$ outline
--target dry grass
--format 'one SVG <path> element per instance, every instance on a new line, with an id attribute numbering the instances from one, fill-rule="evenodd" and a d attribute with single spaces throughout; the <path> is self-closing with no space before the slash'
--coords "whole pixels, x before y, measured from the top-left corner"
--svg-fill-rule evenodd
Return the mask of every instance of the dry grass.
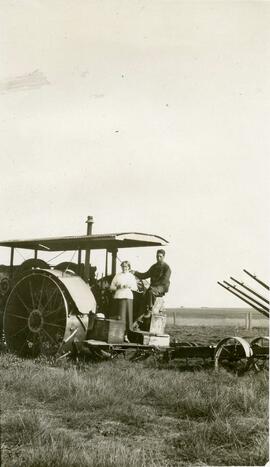
<path id="1" fill-rule="evenodd" d="M 125 360 L 75 366 L 68 362 L 54 366 L 47 361 L 38 360 L 34 361 L 20 359 L 10 354 L 2 354 L 0 358 L 1 384 L 1 394 L 2 466 L 7 467 L 83 466 L 96 467 L 140 467 L 144 466 L 157 467 L 200 465 L 265 465 L 268 458 L 268 374 L 264 372 L 257 375 L 250 373 L 241 377 L 222 371 L 217 373 L 212 369 L 180 372 L 178 368 L 157 367 L 153 359 L 142 363 L 131 363 Z M 217 342 L 217 329 L 203 328 L 170 330 L 183 339 Z M 224 329 L 219 331 L 222 335 L 232 334 L 233 330 Z"/>

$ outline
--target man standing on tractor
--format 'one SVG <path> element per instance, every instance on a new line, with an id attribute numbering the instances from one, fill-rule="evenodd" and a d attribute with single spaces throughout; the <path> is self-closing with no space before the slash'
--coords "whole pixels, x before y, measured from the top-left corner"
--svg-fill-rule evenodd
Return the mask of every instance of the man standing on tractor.
<path id="1" fill-rule="evenodd" d="M 159 249 L 156 254 L 157 262 L 150 267 L 149 270 L 144 273 L 134 271 L 134 275 L 140 279 L 145 279 L 150 278 L 150 287 L 146 291 L 145 295 L 145 299 L 146 313 L 151 312 L 155 301 L 157 297 L 162 297 L 168 292 L 170 283 L 171 270 L 168 264 L 164 261 L 165 253 L 164 249 Z"/>

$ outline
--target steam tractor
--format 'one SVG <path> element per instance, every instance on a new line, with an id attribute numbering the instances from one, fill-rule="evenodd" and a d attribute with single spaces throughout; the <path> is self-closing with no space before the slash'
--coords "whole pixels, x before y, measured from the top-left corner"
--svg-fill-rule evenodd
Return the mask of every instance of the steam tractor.
<path id="1" fill-rule="evenodd" d="M 257 338 L 254 345 L 239 337 L 224 338 L 218 345 L 208 346 L 197 346 L 191 343 L 172 342 L 169 335 L 164 332 L 165 323 L 164 304 L 163 299 L 157 299 L 147 329 L 137 329 L 129 335 L 129 342 L 124 341 L 125 328 L 124 323 L 112 315 L 112 295 L 109 290 L 110 283 L 116 272 L 118 250 L 139 247 L 158 247 L 169 244 L 164 238 L 156 235 L 132 232 L 101 234 L 92 234 L 93 217 L 87 216 L 87 235 L 77 236 L 0 241 L 0 246 L 10 248 L 10 266 L 0 266 L 0 312 L 3 340 L 8 350 L 22 357 L 36 357 L 41 354 L 58 358 L 63 358 L 69 355 L 78 358 L 82 355 L 87 355 L 91 358 L 113 358 L 134 349 L 133 358 L 137 360 L 155 354 L 160 354 L 165 361 L 174 358 L 211 358 L 217 367 L 220 362 L 229 361 L 244 364 L 246 368 L 255 365 L 260 369 L 259 361 L 264 364 L 268 356 L 268 346 L 264 338 Z M 90 262 L 91 250 L 105 250 L 105 263 L 104 274 L 100 279 L 96 278 L 95 269 Z M 134 292 L 134 321 L 143 313 L 143 296 L 146 286 L 140 281 L 138 285 L 139 292 Z M 52 265 L 52 258 L 49 263 L 39 257 L 40 252 L 46 252 L 49 257 L 56 259 L 64 252 L 73 252 L 72 258 L 76 257 L 76 261 L 62 262 Z M 33 257 L 24 261 L 19 265 L 14 265 L 14 253 L 18 250 L 32 250 Z"/>

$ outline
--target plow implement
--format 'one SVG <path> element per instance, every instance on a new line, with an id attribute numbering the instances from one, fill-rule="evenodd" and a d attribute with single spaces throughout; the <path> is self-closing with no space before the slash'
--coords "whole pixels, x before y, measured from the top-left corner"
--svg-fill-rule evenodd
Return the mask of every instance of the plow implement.
<path id="1" fill-rule="evenodd" d="M 264 296 L 260 293 L 252 288 L 248 286 L 243 282 L 231 277 L 231 280 L 236 284 L 232 284 L 224 280 L 223 283 L 218 281 L 218 284 L 230 293 L 237 297 L 241 300 L 266 317 L 269 318 L 269 299 Z M 261 285 L 264 289 L 268 290 L 268 298 L 269 296 L 269 286 L 255 275 L 244 269 L 243 271 L 257 283 Z M 243 289 L 251 293 L 249 294 L 243 291 Z"/>
<path id="2" fill-rule="evenodd" d="M 222 367 L 236 372 L 240 374 L 251 369 L 258 371 L 268 369 L 269 349 L 269 337 L 260 337 L 256 338 L 250 342 L 240 337 L 233 336 L 224 338 L 217 345 L 197 345 L 193 343 L 182 342 L 173 343 L 168 347 L 162 347 L 129 343 L 113 344 L 89 339 L 81 342 L 74 342 L 73 349 L 69 354 L 75 358 L 87 357 L 91 360 L 103 360 L 114 359 L 122 356 L 132 361 L 138 361 L 145 360 L 152 356 L 160 363 L 167 363 L 173 360 L 200 360 L 211 364 L 217 370 Z"/>

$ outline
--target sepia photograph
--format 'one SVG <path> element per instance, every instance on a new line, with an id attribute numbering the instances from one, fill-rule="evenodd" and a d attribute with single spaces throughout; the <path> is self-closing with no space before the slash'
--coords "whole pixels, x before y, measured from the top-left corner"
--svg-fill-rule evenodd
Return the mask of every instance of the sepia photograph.
<path id="1" fill-rule="evenodd" d="M 270 1 L 259 0 L 0 0 L 0 395 L 0 465 L 4 467 L 166 467 L 269 466 L 269 335 L 270 141 Z"/>

